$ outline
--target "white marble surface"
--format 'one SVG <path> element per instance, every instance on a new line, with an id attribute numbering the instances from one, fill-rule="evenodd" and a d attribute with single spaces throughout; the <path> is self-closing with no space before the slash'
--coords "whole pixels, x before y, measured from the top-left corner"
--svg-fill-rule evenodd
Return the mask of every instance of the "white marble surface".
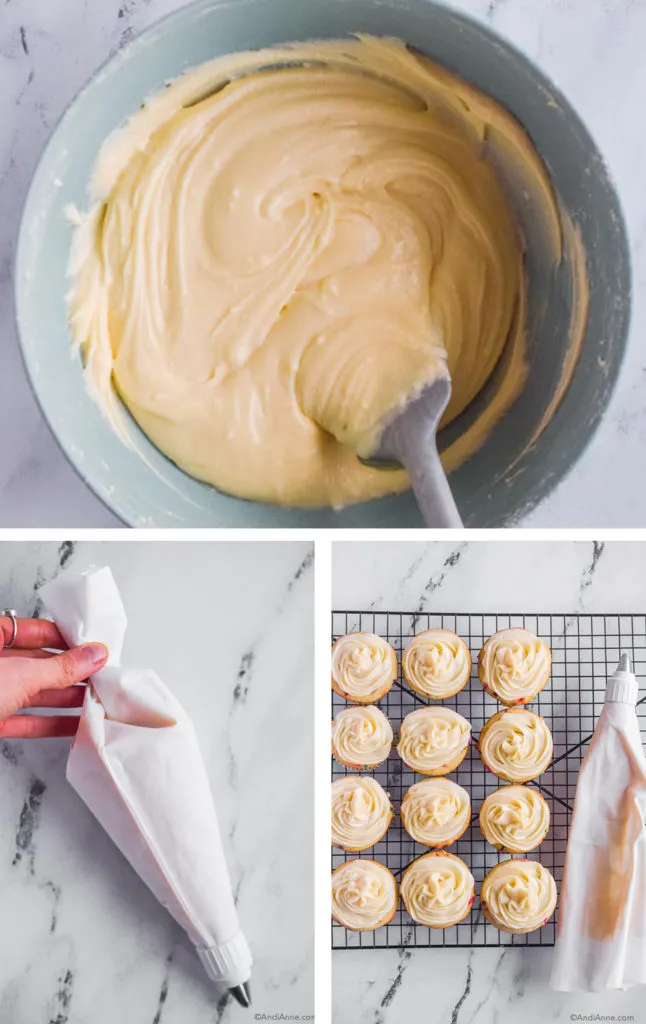
<path id="1" fill-rule="evenodd" d="M 207 1024 L 252 1020 L 254 1014 L 313 1015 L 312 731 L 313 659 L 313 568 L 310 544 L 152 543 L 0 543 L 0 608 L 8 605 L 27 615 L 41 610 L 34 586 L 68 567 L 110 564 L 130 618 L 123 663 L 153 667 L 180 699 L 195 722 L 212 785 L 241 922 L 255 955 L 252 1011 L 224 999 L 207 980 L 184 933 L 152 897 L 64 779 L 68 741 L 0 742 L 0 1021 L 5 1024 Z"/>
<path id="2" fill-rule="evenodd" d="M 646 613 L 646 543 L 529 543 L 521 539 L 512 543 L 338 543 L 333 545 L 332 608 L 347 610 L 383 610 L 419 612 L 459 612 Z M 600 995 L 555 994 L 548 987 L 553 949 L 474 949 L 387 950 L 371 949 L 333 952 L 333 1024 L 399 1024 L 404 1021 L 434 1024 L 543 1024 L 576 1020 L 578 1015 L 605 1014 L 606 1018 L 643 1020 L 644 992 L 642 988 Z"/>
<path id="3" fill-rule="evenodd" d="M 646 80 L 643 43 L 646 32 L 645 0 L 457 0 L 456 5 L 495 27 L 541 65 L 579 110 L 606 156 L 620 190 L 633 247 L 635 301 L 632 328 L 632 345 L 610 411 L 587 453 L 562 485 L 522 524 L 536 526 L 643 526 L 646 503 L 646 476 L 633 468 L 643 462 L 646 442 L 646 361 L 640 341 L 646 328 L 643 294 L 646 281 L 646 194 L 643 187 L 646 141 L 641 127 Z M 64 107 L 96 67 L 137 31 L 180 4 L 177 0 L 16 0 L 5 0 L 0 21 L 0 309 L 0 440 L 0 526 L 92 526 L 119 525 L 69 467 L 41 418 L 22 369 L 13 322 L 11 268 L 20 210 L 36 159 Z M 621 482 L 622 502 L 606 484 L 609 477 Z"/>

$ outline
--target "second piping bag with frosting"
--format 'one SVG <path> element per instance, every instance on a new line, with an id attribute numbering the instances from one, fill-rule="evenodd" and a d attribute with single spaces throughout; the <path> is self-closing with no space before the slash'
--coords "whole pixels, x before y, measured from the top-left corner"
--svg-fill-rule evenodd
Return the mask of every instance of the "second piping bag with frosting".
<path id="1" fill-rule="evenodd" d="M 111 655 L 106 666 L 95 674 L 87 688 L 80 724 L 67 763 L 67 779 L 154 895 L 188 933 L 210 978 L 226 987 L 242 985 L 250 977 L 251 955 L 239 924 L 207 774 L 193 726 L 184 709 L 153 670 L 124 668 L 120 663 L 127 621 L 118 590 L 109 567 L 82 574 L 64 573 L 39 591 L 61 634 L 71 646 L 92 640 L 105 643 Z"/>

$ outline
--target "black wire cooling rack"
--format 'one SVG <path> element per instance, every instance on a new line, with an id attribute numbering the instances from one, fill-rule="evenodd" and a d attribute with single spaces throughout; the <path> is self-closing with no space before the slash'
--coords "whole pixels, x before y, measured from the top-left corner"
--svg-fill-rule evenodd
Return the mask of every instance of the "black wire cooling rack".
<path id="1" fill-rule="evenodd" d="M 622 650 L 629 653 L 636 676 L 646 676 L 646 615 L 438 614 L 361 611 L 333 611 L 332 616 L 333 640 L 351 631 L 373 632 L 385 638 L 396 650 L 401 668 L 401 654 L 414 634 L 426 629 L 445 628 L 460 635 L 470 648 L 474 666 L 470 682 L 459 694 L 441 703 L 456 710 L 471 722 L 475 740 L 484 722 L 503 706 L 483 690 L 476 673 L 477 656 L 486 639 L 497 630 L 521 626 L 543 639 L 552 648 L 552 678 L 529 708 L 544 716 L 553 734 L 554 758 L 551 767 L 533 783 L 545 796 L 551 811 L 550 831 L 539 848 L 528 856 L 541 861 L 553 874 L 560 892 L 568 826 L 572 809 L 578 770 L 603 704 L 606 680 L 616 667 Z M 469 791 L 472 803 L 472 823 L 464 834 L 449 850 L 464 859 L 476 879 L 476 898 L 468 918 L 449 929 L 433 930 L 414 922 L 400 904 L 392 922 L 373 932 L 351 932 L 333 922 L 331 943 L 334 949 L 425 947 L 473 947 L 510 945 L 554 946 L 557 914 L 541 929 L 523 936 L 500 932 L 485 921 L 479 906 L 479 887 L 488 870 L 509 854 L 500 854 L 483 839 L 478 824 L 479 807 L 487 794 L 503 783 L 485 769 L 473 743 L 461 765 L 448 776 Z M 332 869 L 354 856 L 375 859 L 387 865 L 398 880 L 409 863 L 429 849 L 413 841 L 401 826 L 399 807 L 407 789 L 422 778 L 404 765 L 394 749 L 386 763 L 364 774 L 372 774 L 390 795 L 396 813 L 385 836 L 375 847 L 355 855 L 333 848 Z M 401 672 L 391 690 L 377 704 L 390 720 L 396 737 L 402 719 L 414 708 L 431 702 L 419 697 L 403 682 Z M 640 698 L 637 709 L 643 741 L 646 737 L 646 696 Z M 332 760 L 334 778 L 356 773 Z M 333 692 L 333 715 L 348 704 Z"/>

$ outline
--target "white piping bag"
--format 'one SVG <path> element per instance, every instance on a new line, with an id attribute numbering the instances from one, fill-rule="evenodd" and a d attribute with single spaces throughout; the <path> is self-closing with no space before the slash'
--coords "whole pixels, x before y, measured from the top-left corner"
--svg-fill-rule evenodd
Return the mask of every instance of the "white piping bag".
<path id="1" fill-rule="evenodd" d="M 97 640 L 107 645 L 110 655 L 107 665 L 93 676 L 86 692 L 79 728 L 67 762 L 67 779 L 154 895 L 189 935 L 210 978 L 228 989 L 241 1004 L 250 1005 L 249 986 L 252 958 L 238 920 L 208 779 L 192 723 L 175 697 L 153 671 L 123 668 L 119 665 L 127 622 L 122 602 L 109 567 L 82 574 L 65 573 L 41 588 L 40 595 L 69 646 Z"/>
<path id="2" fill-rule="evenodd" d="M 555 990 L 595 992 L 625 988 L 646 982 L 646 765 L 635 706 L 639 689 L 627 654 L 622 654 L 618 669 L 608 681 L 604 705 L 579 773 L 572 823 L 570 829 L 551 984 Z"/>

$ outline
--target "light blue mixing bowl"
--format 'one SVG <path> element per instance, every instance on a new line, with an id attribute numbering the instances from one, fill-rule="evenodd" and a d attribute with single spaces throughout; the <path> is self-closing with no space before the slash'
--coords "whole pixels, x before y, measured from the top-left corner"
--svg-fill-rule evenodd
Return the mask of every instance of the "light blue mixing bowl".
<path id="1" fill-rule="evenodd" d="M 103 140 L 152 93 L 182 71 L 219 54 L 307 38 L 340 37 L 355 32 L 398 36 L 457 72 L 504 104 L 525 126 L 546 163 L 560 200 L 581 232 L 587 256 L 592 296 L 585 342 L 572 384 L 551 424 L 531 450 L 520 455 L 554 394 L 565 353 L 572 285 L 566 268 L 547 282 L 532 280 L 530 244 L 529 325 L 530 376 L 524 395 L 466 464 L 450 476 L 466 526 L 509 526 L 545 496 L 578 458 L 603 414 L 618 373 L 626 341 L 630 302 L 630 274 L 627 242 L 618 200 L 596 146 L 566 99 L 524 56 L 479 24 L 445 6 L 425 0 L 199 0 L 154 25 L 107 63 L 75 99 L 53 134 L 35 174 L 23 214 L 16 263 L 16 306 L 25 364 L 41 409 L 65 453 L 94 492 L 131 526 L 224 527 L 409 527 L 422 525 L 411 493 L 362 504 L 341 511 L 286 509 L 234 499 L 188 477 L 149 443 L 133 422 L 132 429 L 150 467 L 119 440 L 85 391 L 79 357 L 73 358 L 65 305 L 67 260 L 73 231 L 62 212 L 68 202 L 84 208 L 92 166 Z"/>

